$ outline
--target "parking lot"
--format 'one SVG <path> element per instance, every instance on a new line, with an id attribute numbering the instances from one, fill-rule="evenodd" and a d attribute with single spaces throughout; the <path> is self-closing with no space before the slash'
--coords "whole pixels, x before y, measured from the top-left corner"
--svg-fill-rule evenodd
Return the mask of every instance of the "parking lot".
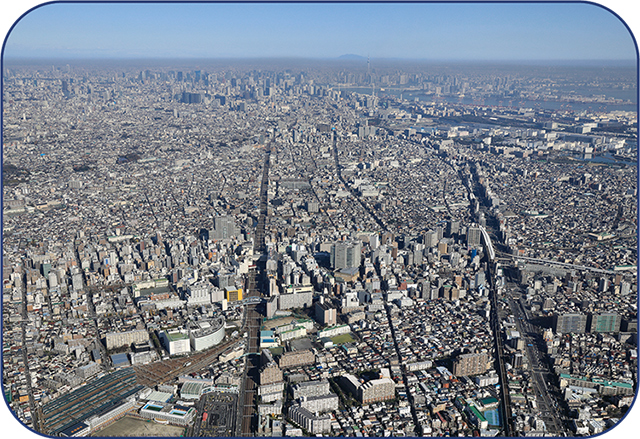
<path id="1" fill-rule="evenodd" d="M 195 422 L 193 431 L 194 436 L 201 437 L 216 437 L 233 436 L 235 431 L 237 403 L 238 394 L 230 393 L 225 393 L 213 392 L 203 396 L 198 403 L 198 416 Z"/>

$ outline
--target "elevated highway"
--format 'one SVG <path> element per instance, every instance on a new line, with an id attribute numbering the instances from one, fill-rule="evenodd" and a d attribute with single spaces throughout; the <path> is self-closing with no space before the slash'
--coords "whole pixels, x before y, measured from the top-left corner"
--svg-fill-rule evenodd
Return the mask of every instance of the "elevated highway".
<path id="1" fill-rule="evenodd" d="M 499 252 L 499 256 L 502 258 L 509 258 L 515 261 L 520 261 L 529 262 L 560 267 L 570 270 L 589 271 L 594 273 L 610 275 L 621 274 L 630 274 L 636 272 L 632 270 L 626 272 L 624 271 L 618 271 L 608 270 L 592 267 L 561 262 L 552 260 L 528 257 L 508 254 L 508 253 Z"/>

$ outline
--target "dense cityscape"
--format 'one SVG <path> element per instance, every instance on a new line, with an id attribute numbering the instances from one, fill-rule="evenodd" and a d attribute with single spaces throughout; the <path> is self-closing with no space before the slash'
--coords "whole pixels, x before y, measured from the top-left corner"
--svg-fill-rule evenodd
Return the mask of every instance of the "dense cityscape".
<path id="1" fill-rule="evenodd" d="M 3 74 L 3 391 L 12 412 L 29 428 L 49 436 L 590 436 L 611 429 L 631 407 L 637 387 L 637 73 L 634 65 L 448 64 L 379 60 L 351 55 L 334 60 L 136 61 L 5 62 Z"/>

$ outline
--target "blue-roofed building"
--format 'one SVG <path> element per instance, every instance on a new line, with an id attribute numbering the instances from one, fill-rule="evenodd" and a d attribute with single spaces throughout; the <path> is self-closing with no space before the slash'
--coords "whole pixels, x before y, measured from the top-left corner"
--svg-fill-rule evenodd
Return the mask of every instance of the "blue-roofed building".
<path id="1" fill-rule="evenodd" d="M 260 349 L 274 347 L 279 346 L 279 344 L 275 338 L 275 333 L 271 330 L 261 330 L 260 333 Z"/>
<path id="2" fill-rule="evenodd" d="M 130 364 L 128 357 L 126 353 L 122 353 L 120 354 L 115 354 L 111 356 L 111 359 L 114 367 L 117 368 L 127 367 L 131 365 Z"/>
<path id="3" fill-rule="evenodd" d="M 261 330 L 260 333 L 260 337 L 263 338 L 274 338 L 274 331 L 272 330 Z"/>

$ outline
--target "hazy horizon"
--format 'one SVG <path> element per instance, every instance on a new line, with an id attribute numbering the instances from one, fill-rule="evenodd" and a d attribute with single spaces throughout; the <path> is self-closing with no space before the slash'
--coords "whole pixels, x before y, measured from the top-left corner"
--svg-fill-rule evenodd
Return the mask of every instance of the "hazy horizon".
<path id="1" fill-rule="evenodd" d="M 637 49 L 632 36 L 621 20 L 599 5 L 585 3 L 553 3 L 546 3 L 256 3 L 57 3 L 41 5 L 17 21 L 6 40 L 2 56 L 8 59 L 263 59 L 333 59 L 352 54 L 373 59 L 512 62 L 533 60 L 558 61 L 637 61 Z"/>
<path id="2" fill-rule="evenodd" d="M 500 64 L 509 65 L 532 65 L 575 66 L 595 67 L 600 66 L 627 67 L 636 67 L 638 61 L 634 59 L 598 59 L 594 58 L 576 59 L 492 59 L 430 58 L 368 57 L 364 55 L 358 55 L 348 54 L 348 58 L 343 55 L 332 57 L 293 56 L 255 57 L 161 57 L 115 57 L 111 58 L 83 57 L 56 58 L 12 56 L 3 56 L 4 62 L 26 62 L 32 64 L 96 62 L 112 63 L 119 62 L 125 63 L 144 62 L 227 62 L 258 61 L 322 61 L 350 63 L 367 62 L 368 58 L 372 62 L 403 62 L 421 64 L 437 64 L 442 63 L 484 65 L 482 64 L 496 65 Z"/>

